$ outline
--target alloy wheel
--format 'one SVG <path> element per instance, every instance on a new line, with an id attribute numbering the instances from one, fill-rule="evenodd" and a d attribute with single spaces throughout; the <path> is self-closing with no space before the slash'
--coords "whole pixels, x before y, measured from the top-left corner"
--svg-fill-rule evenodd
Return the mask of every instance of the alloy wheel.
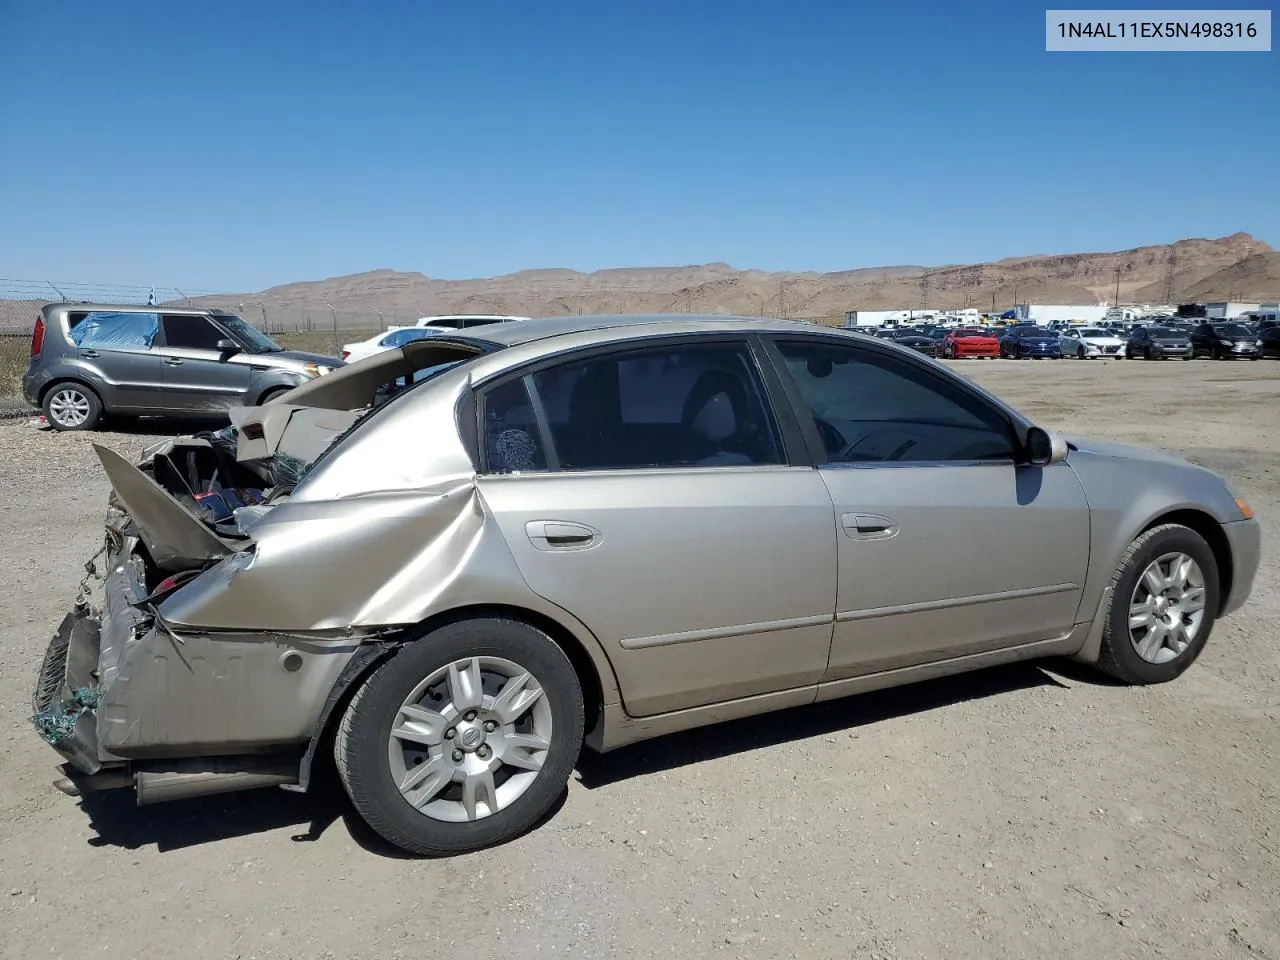
<path id="1" fill-rule="evenodd" d="M 1131 643 L 1139 656 L 1150 664 L 1165 663 L 1181 655 L 1197 637 L 1205 616 L 1206 591 L 1203 572 L 1194 559 L 1185 553 L 1171 552 L 1161 556 L 1151 562 L 1137 581 L 1130 602 L 1128 623 Z"/>
<path id="2" fill-rule="evenodd" d="M 432 672 L 408 694 L 398 711 L 387 743 L 391 775 L 404 800 L 427 817 L 448 822 L 475 821 L 493 815 L 519 799 L 537 779 L 552 743 L 552 708 L 541 684 L 528 670 L 508 659 L 485 656 L 457 660 Z"/>
<path id="3" fill-rule="evenodd" d="M 90 401 L 84 393 L 73 388 L 58 389 L 49 401 L 49 414 L 61 427 L 81 427 L 88 419 L 91 409 Z"/>

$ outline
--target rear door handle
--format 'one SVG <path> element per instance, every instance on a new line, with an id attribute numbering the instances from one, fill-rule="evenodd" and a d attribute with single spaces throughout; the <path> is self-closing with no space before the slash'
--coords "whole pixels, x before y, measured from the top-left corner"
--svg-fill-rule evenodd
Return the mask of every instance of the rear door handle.
<path id="1" fill-rule="evenodd" d="M 564 521 L 531 521 L 526 524 L 526 533 L 535 547 L 542 550 L 571 549 L 582 549 L 591 547 L 600 542 L 601 536 L 599 531 L 583 524 Z"/>
<path id="2" fill-rule="evenodd" d="M 183 358 L 170 357 L 166 358 L 164 362 L 168 365 L 173 366 L 179 366 L 183 364 Z"/>
<path id="3" fill-rule="evenodd" d="M 85 358 L 98 358 L 100 355 L 98 351 L 90 349 L 81 350 L 80 355 Z"/>
<path id="4" fill-rule="evenodd" d="M 849 513 L 842 515 L 841 522 L 845 533 L 852 538 L 866 540 L 887 539 L 896 535 L 899 529 L 897 523 L 889 518 L 878 515 Z"/>

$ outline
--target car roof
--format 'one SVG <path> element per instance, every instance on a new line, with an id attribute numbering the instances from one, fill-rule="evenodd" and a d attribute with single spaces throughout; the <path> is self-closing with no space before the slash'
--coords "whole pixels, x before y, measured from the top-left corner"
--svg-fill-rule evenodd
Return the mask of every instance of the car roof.
<path id="1" fill-rule="evenodd" d="M 50 312 L 63 309 L 73 312 L 160 313 L 199 316 L 234 316 L 231 312 L 217 308 L 195 307 L 186 306 L 180 307 L 169 304 L 144 305 L 62 301 L 47 304 L 42 310 Z"/>
<path id="2" fill-rule="evenodd" d="M 498 324 L 466 329 L 458 332 L 468 339 L 509 347 L 551 339 L 591 333 L 591 340 L 604 342 L 638 336 L 682 333 L 745 332 L 826 332 L 843 335 L 848 333 L 842 329 L 807 322 L 737 316 L 668 314 L 639 315 L 605 314 L 601 315 L 532 318 L 518 323 Z"/>

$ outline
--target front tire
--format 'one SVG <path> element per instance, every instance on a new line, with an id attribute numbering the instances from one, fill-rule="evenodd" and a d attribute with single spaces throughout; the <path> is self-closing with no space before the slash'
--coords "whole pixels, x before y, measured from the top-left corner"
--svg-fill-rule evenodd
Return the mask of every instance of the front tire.
<path id="1" fill-rule="evenodd" d="M 1098 668 L 1129 685 L 1159 683 L 1175 679 L 1197 659 L 1210 635 L 1219 605 L 1219 578 L 1216 560 L 1206 541 L 1192 529 L 1178 524 L 1163 524 L 1141 534 L 1126 550 L 1112 580 L 1112 597 L 1107 609 Z"/>
<path id="2" fill-rule="evenodd" d="M 361 685 L 340 722 L 334 748 L 338 772 L 355 808 L 375 832 L 396 846 L 421 855 L 442 856 L 473 851 L 515 838 L 536 824 L 549 811 L 564 788 L 581 749 L 584 727 L 583 689 L 566 655 L 546 634 L 525 623 L 502 617 L 451 622 L 402 647 Z"/>
<path id="3" fill-rule="evenodd" d="M 59 431 L 82 431 L 94 429 L 101 419 L 103 411 L 102 403 L 93 390 L 78 382 L 66 381 L 54 385 L 46 392 L 42 405 L 43 412 L 50 426 Z"/>
<path id="4" fill-rule="evenodd" d="M 268 390 L 259 398 L 259 405 L 264 405 L 272 401 L 289 392 L 293 388 L 287 387 L 276 387 Z"/>

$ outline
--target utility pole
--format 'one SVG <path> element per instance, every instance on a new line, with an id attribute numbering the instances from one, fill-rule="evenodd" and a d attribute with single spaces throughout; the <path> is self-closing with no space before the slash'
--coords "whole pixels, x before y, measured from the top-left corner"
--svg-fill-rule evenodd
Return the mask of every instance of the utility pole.
<path id="1" fill-rule="evenodd" d="M 1173 306 L 1175 283 L 1175 276 L 1177 261 L 1177 248 L 1175 243 L 1170 246 L 1170 253 L 1167 268 L 1165 287 L 1165 301 L 1167 305 Z"/>
<path id="2" fill-rule="evenodd" d="M 786 319 L 785 281 L 780 281 L 777 294 L 778 314 L 779 319 Z"/>
<path id="3" fill-rule="evenodd" d="M 1120 289 L 1121 267 L 1117 265 L 1116 272 L 1115 299 L 1113 305 L 1113 306 L 1118 308 L 1120 303 Z"/>

